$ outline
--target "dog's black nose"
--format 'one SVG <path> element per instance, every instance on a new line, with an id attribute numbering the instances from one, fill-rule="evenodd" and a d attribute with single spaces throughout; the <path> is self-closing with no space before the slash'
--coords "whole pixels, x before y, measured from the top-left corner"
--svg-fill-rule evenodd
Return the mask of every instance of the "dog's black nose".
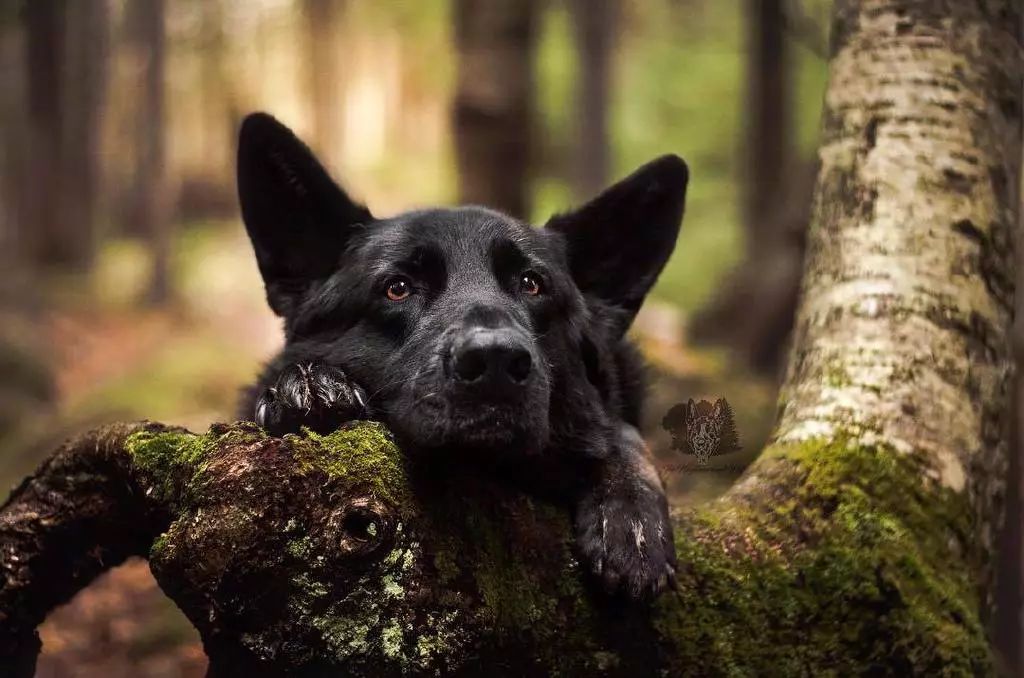
<path id="1" fill-rule="evenodd" d="M 531 355 L 521 340 L 512 332 L 503 330 L 483 329 L 475 329 L 457 345 L 452 357 L 452 373 L 457 380 L 464 383 L 485 386 L 518 385 L 524 383 L 529 377 L 532 366 Z"/>

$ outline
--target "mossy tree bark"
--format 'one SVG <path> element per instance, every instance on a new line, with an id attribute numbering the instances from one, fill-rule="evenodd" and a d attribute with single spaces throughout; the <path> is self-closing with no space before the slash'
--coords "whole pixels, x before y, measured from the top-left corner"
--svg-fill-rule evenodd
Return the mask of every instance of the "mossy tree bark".
<path id="1" fill-rule="evenodd" d="M 731 491 L 713 504 L 677 516 L 680 588 L 648 610 L 622 610 L 589 593 L 571 555 L 566 514 L 484 476 L 443 474 L 408 461 L 378 424 L 358 424 L 326 437 L 311 434 L 275 439 L 248 425 L 216 427 L 203 437 L 150 425 L 107 429 L 72 443 L 17 489 L 0 513 L 0 653 L 28 674 L 37 648 L 34 631 L 45 612 L 127 554 L 147 552 L 157 580 L 201 631 L 214 673 L 266 672 L 384 674 L 427 672 L 563 673 L 741 675 L 993 673 L 994 665 L 984 630 L 994 532 L 1000 520 L 1010 368 L 1009 335 L 1019 165 L 1021 68 L 1016 4 L 991 0 L 985 3 L 839 0 L 816 209 L 795 344 L 775 440 Z"/>

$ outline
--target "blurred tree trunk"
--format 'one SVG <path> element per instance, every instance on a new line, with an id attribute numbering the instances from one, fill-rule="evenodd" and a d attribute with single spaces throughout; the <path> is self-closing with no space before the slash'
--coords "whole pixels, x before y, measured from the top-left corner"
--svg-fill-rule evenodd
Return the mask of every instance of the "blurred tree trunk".
<path id="1" fill-rule="evenodd" d="M 576 84 L 576 135 L 574 140 L 572 182 L 576 199 L 582 201 L 587 200 L 605 188 L 609 180 L 610 160 L 609 118 L 612 65 L 616 28 L 619 15 L 618 0 L 571 0 L 569 4 L 573 24 L 578 73 Z"/>
<path id="2" fill-rule="evenodd" d="M 210 175 L 233 175 L 233 167 L 237 126 L 232 111 L 234 107 L 232 84 L 225 71 L 225 56 L 227 47 L 224 29 L 224 11 L 223 0 L 199 0 L 198 7 L 200 13 L 200 27 L 201 45 L 200 49 L 203 110 L 203 129 L 199 131 L 204 137 L 203 146 L 211 160 L 208 169 Z M 234 187 L 230 186 L 230 192 L 234 200 Z"/>
<path id="3" fill-rule="evenodd" d="M 69 3 L 64 0 L 41 0 L 25 4 L 24 10 L 27 32 L 28 97 L 30 130 L 29 181 L 25 185 L 27 212 L 23 227 L 30 230 L 32 259 L 43 268 L 85 270 L 91 265 L 96 245 L 97 208 L 101 177 L 98 156 L 101 111 L 105 102 L 109 40 L 109 14 L 106 0 L 85 0 Z"/>
<path id="4" fill-rule="evenodd" d="M 1005 675 L 1015 676 L 1024 675 L 1024 462 L 1024 363 L 1024 295 L 1017 293 L 1013 338 L 1016 370 L 1013 394 L 1013 420 L 1006 503 L 1007 521 L 1000 539 L 1001 548 L 999 557 L 996 601 L 997 607 L 991 624 L 995 647 L 1004 664 L 1003 669 Z M 1024 253 L 1018 249 L 1016 290 L 1024 289 Z"/>
<path id="5" fill-rule="evenodd" d="M 60 201 L 54 198 L 62 194 L 61 147 L 63 110 L 62 71 L 65 48 L 65 0 L 37 0 L 25 4 L 23 11 L 27 34 L 26 47 L 28 120 L 29 124 L 28 180 L 24 184 L 26 193 L 24 197 L 25 217 L 21 224 L 32 261 L 49 264 L 63 261 L 66 255 L 63 249 L 60 224 L 61 212 Z"/>
<path id="6" fill-rule="evenodd" d="M 455 35 L 458 58 L 458 73 L 453 116 L 461 202 L 485 205 L 521 218 L 529 218 L 530 151 L 532 144 L 532 120 L 534 96 L 533 68 L 539 0 L 456 0 L 454 7 Z"/>
<path id="7" fill-rule="evenodd" d="M 147 240 L 151 255 L 152 268 L 147 299 L 154 304 L 164 304 L 171 296 L 170 263 L 171 234 L 172 224 L 170 211 L 171 203 L 168 193 L 165 138 L 167 121 L 165 100 L 166 66 L 165 0 L 140 0 L 129 6 L 134 13 L 131 19 L 131 42 L 142 68 L 138 106 L 135 122 L 136 146 L 136 172 L 133 190 L 133 229 Z"/>
<path id="8" fill-rule="evenodd" d="M 791 96 L 790 87 L 792 76 L 789 48 L 786 32 L 785 0 L 746 0 L 747 58 L 747 96 L 745 109 L 744 170 L 746 244 L 748 257 L 763 254 L 765 246 L 779 229 L 775 216 L 779 209 L 779 203 L 785 196 L 792 142 Z"/>
<path id="9" fill-rule="evenodd" d="M 784 0 L 746 0 L 747 58 L 747 96 L 744 109 L 745 129 L 741 151 L 743 166 L 743 221 L 745 229 L 745 257 L 728 276 L 721 291 L 693 322 L 693 336 L 699 341 L 721 342 L 731 346 L 746 364 L 760 372 L 777 374 L 783 360 L 797 302 L 801 267 L 814 169 L 799 167 L 793 155 L 790 48 L 786 30 L 786 4 Z"/>
<path id="10" fill-rule="evenodd" d="M 1013 398 L 1013 417 L 1011 433 L 1011 451 L 1008 469 L 1006 507 L 1007 520 L 1000 538 L 1000 550 L 997 569 L 996 609 L 992 621 L 993 643 L 1003 663 L 1003 672 L 1009 676 L 1020 676 L 1024 667 L 1024 541 L 1022 537 L 1024 477 L 1021 461 L 1024 450 L 1024 381 L 1021 377 L 1021 371 L 1024 366 L 1024 329 L 1021 322 L 1024 317 L 1024 306 L 1018 294 L 1017 309 L 1017 321 L 1014 327 L 1014 343 L 1016 371 Z M 1021 289 L 1021 269 L 1019 260 L 1017 289 Z"/>
<path id="11" fill-rule="evenodd" d="M 344 0 L 302 0 L 302 9 L 307 31 L 306 82 L 313 113 L 313 142 L 318 153 L 330 163 L 339 162 L 338 136 L 343 112 L 340 95 L 341 83 L 338 59 L 339 21 L 344 9 Z"/>
<path id="12" fill-rule="evenodd" d="M 26 106 L 28 70 L 24 64 L 28 53 L 23 44 L 27 38 L 21 28 L 18 14 L 13 10 L 6 14 L 0 12 L 0 91 L 6 92 L 7 96 L 0 98 L 0 265 L 7 268 L 24 263 L 27 253 L 22 239 L 26 234 L 20 226 L 26 219 L 24 201 L 28 194 L 24 186 L 31 169 L 26 144 L 28 121 Z"/>
<path id="13" fill-rule="evenodd" d="M 103 172 L 100 160 L 102 121 L 108 81 L 110 38 L 110 14 L 107 0 L 74 0 L 67 5 L 67 24 L 69 28 L 66 38 L 65 118 L 63 128 L 62 189 L 60 194 L 62 238 L 68 250 L 68 264 L 77 268 L 87 268 L 92 264 L 98 240 L 99 203 L 102 194 Z"/>

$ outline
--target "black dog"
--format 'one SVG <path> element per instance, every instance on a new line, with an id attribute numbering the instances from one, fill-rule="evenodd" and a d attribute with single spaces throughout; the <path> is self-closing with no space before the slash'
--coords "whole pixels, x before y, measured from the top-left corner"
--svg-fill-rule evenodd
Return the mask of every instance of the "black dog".
<path id="1" fill-rule="evenodd" d="M 643 387 L 641 366 L 624 334 L 673 249 L 682 217 L 688 170 L 681 158 L 667 155 L 649 163 L 577 211 L 554 217 L 540 230 L 483 207 L 420 210 L 381 220 L 351 200 L 332 180 L 307 147 L 271 116 L 253 113 L 242 123 L 238 160 L 238 183 L 242 212 L 272 309 L 285 320 L 286 345 L 244 400 L 241 413 L 279 435 L 305 427 L 328 432 L 347 420 L 372 417 L 388 424 L 406 453 L 483 457 L 528 476 L 543 476 L 573 503 L 578 555 L 609 592 L 636 598 L 651 597 L 674 581 L 675 554 L 666 498 L 637 429 Z"/>

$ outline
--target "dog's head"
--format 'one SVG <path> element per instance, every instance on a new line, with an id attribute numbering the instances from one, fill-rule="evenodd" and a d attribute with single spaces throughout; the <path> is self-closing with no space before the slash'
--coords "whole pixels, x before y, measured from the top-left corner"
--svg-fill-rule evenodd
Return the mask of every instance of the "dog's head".
<path id="1" fill-rule="evenodd" d="M 608 366 L 611 348 L 619 342 L 672 251 L 681 219 L 688 173 L 681 159 L 668 155 L 649 163 L 576 211 L 556 216 L 541 230 L 486 208 L 427 209 L 378 219 L 338 188 L 307 147 L 286 128 L 265 113 L 247 117 L 239 134 L 238 181 L 242 213 L 266 287 L 270 307 L 285 320 L 286 350 L 298 359 L 321 359 L 341 366 L 369 395 L 371 409 L 387 421 L 404 445 L 416 448 L 437 447 L 540 450 L 551 441 L 552 428 L 593 425 L 614 395 L 614 369 Z"/>

